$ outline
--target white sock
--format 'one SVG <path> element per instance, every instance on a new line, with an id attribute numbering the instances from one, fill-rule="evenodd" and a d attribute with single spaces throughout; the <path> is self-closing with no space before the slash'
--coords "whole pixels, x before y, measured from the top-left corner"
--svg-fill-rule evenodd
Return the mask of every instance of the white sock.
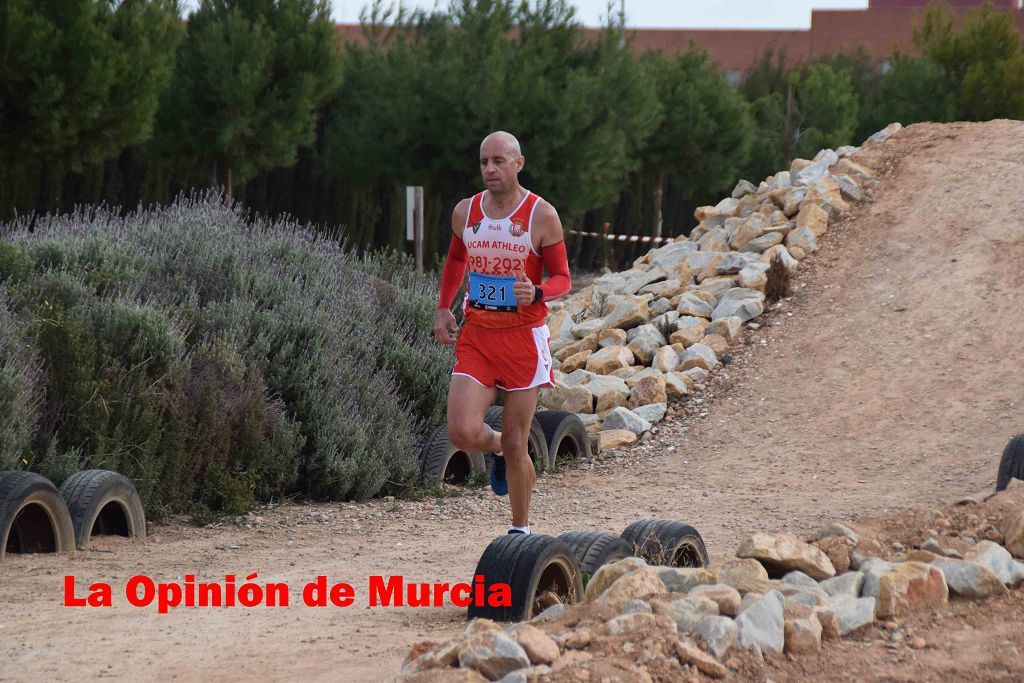
<path id="1" fill-rule="evenodd" d="M 516 526 L 509 524 L 509 531 L 515 530 L 520 531 L 526 534 L 530 534 L 531 533 L 529 525 L 523 526 L 522 527 Z"/>

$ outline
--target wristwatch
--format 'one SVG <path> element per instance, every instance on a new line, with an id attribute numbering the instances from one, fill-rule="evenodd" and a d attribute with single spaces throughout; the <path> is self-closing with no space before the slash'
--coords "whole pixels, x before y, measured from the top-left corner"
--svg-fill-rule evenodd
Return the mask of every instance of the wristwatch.
<path id="1" fill-rule="evenodd" d="M 543 289 L 539 286 L 535 285 L 535 297 L 533 303 L 537 303 L 537 302 L 542 300 L 544 296 Z"/>

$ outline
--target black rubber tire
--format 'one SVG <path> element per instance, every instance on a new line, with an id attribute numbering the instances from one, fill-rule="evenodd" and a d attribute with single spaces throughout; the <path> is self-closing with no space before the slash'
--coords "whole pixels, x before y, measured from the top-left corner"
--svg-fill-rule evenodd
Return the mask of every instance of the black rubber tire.
<path id="1" fill-rule="evenodd" d="M 1004 449 L 1000 462 L 997 475 L 996 491 L 1005 490 L 1012 478 L 1024 480 L 1024 434 L 1018 434 L 1011 438 Z"/>
<path id="2" fill-rule="evenodd" d="M 74 529 L 66 503 L 55 486 L 49 481 L 36 473 L 25 471 L 0 472 L 0 561 L 10 552 L 21 553 L 50 552 L 66 553 L 74 550 Z"/>
<path id="3" fill-rule="evenodd" d="M 548 470 L 550 458 L 547 447 L 547 440 L 543 430 L 535 414 L 531 424 L 531 428 L 528 440 L 528 452 L 534 464 L 535 470 L 538 474 Z M 496 431 L 501 431 L 503 422 L 503 406 L 491 406 L 485 415 L 485 423 Z M 493 453 L 485 453 L 484 458 L 488 475 L 494 458 Z"/>
<path id="4" fill-rule="evenodd" d="M 84 551 L 93 535 L 119 535 L 131 538 L 144 538 L 146 534 L 146 522 L 142 501 L 133 483 L 124 476 L 109 470 L 92 469 L 78 472 L 66 480 L 60 490 L 69 510 L 74 527 L 76 547 Z"/>
<path id="5" fill-rule="evenodd" d="M 470 477 L 483 474 L 485 470 L 482 454 L 470 453 L 457 448 L 451 443 L 446 425 L 441 425 L 433 431 L 421 454 L 421 476 L 427 481 L 460 485 L 466 484 Z"/>
<path id="6" fill-rule="evenodd" d="M 512 605 L 508 607 L 497 607 L 470 605 L 467 611 L 467 619 L 484 618 L 502 622 L 530 620 L 535 614 L 535 599 L 542 593 L 552 591 L 559 595 L 565 604 L 574 604 L 582 601 L 582 584 L 579 566 L 573 551 L 557 538 L 548 535 L 526 534 L 511 534 L 494 539 L 486 548 L 479 561 L 474 575 L 484 576 L 484 595 L 490 595 L 490 586 L 497 583 L 507 583 L 511 589 Z"/>
<path id="7" fill-rule="evenodd" d="M 622 536 L 630 545 L 635 554 L 653 565 L 664 566 L 699 568 L 708 566 L 709 560 L 705 545 L 698 531 L 690 525 L 675 521 L 654 519 L 636 522 L 630 525 L 623 531 Z"/>
<path id="8" fill-rule="evenodd" d="M 619 536 L 604 532 L 567 532 L 557 537 L 572 550 L 576 557 L 580 568 L 582 584 L 584 589 L 589 580 L 601 566 L 631 556 L 633 552 L 632 546 Z"/>
<path id="9" fill-rule="evenodd" d="M 590 437 L 584 424 L 577 414 L 566 411 L 542 411 L 535 414 L 535 419 L 543 431 L 547 445 L 549 467 L 554 467 L 558 460 L 559 455 L 564 455 L 567 459 L 590 458 L 592 454 L 591 450 Z"/>

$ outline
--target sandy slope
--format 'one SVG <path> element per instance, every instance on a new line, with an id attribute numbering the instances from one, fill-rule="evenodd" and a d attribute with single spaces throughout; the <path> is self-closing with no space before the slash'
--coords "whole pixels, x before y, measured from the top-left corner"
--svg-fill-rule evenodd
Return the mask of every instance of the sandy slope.
<path id="1" fill-rule="evenodd" d="M 806 531 L 828 518 L 844 518 L 948 501 L 992 488 L 998 454 L 1009 436 L 1024 427 L 1024 122 L 997 121 L 984 124 L 920 125 L 906 129 L 884 146 L 862 152 L 862 159 L 882 172 L 872 197 L 831 230 L 801 272 L 799 295 L 766 317 L 768 326 L 746 338 L 697 411 L 676 414 L 644 445 L 539 481 L 533 523 L 543 533 L 598 528 L 617 532 L 630 522 L 648 516 L 683 519 L 700 528 L 716 561 L 732 552 L 740 536 L 759 529 Z M 397 672 L 408 645 L 423 638 L 444 639 L 461 629 L 465 614 L 456 608 L 366 608 L 368 576 L 402 574 L 412 581 L 468 580 L 482 549 L 507 521 L 506 506 L 483 489 L 441 500 L 285 507 L 250 517 L 249 525 L 204 529 L 164 524 L 145 542 L 109 543 L 68 558 L 13 556 L 0 567 L 0 678 L 25 680 L 106 677 L 231 680 L 243 677 L 379 680 Z M 204 579 L 252 573 L 291 585 L 293 606 L 287 609 L 179 609 L 167 615 L 131 607 L 117 591 L 137 572 L 170 582 L 192 572 Z M 302 584 L 320 574 L 355 585 L 358 601 L 353 607 L 315 609 L 297 605 Z M 114 608 L 85 610 L 61 606 L 63 574 L 74 573 L 80 584 L 105 580 L 115 587 Z M 943 677 L 945 659 L 937 657 L 929 676 Z"/>

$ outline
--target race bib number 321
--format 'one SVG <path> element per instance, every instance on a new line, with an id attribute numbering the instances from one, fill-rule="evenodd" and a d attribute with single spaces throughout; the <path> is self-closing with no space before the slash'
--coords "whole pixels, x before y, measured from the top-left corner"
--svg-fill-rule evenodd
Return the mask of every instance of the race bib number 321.
<path id="1" fill-rule="evenodd" d="M 490 311 L 511 312 L 517 311 L 517 300 L 513 291 L 513 286 L 517 279 L 513 276 L 504 276 L 492 275 L 470 272 L 469 283 L 469 305 L 473 308 Z"/>

